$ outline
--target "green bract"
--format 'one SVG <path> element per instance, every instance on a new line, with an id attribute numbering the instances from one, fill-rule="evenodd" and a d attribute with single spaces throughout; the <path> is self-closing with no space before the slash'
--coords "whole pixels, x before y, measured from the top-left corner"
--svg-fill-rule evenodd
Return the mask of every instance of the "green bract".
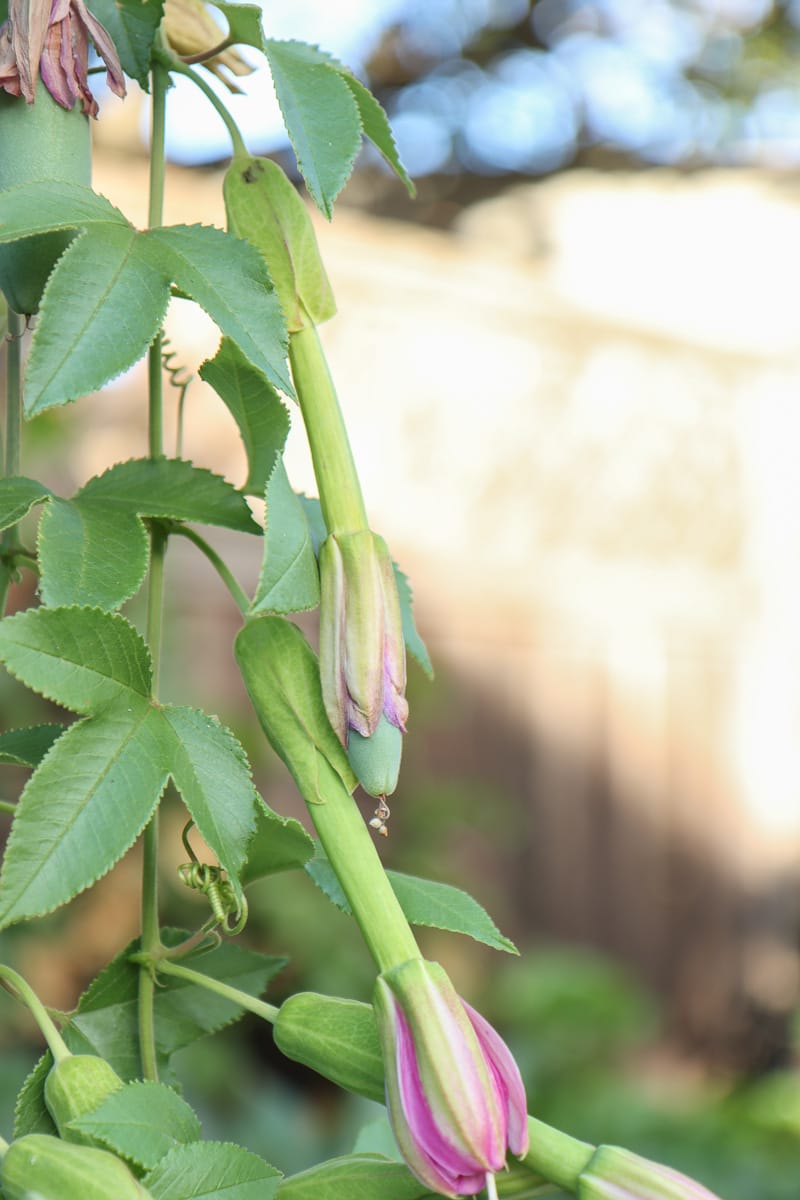
<path id="1" fill-rule="evenodd" d="M 70 1127 L 70 1122 L 93 1111 L 110 1095 L 124 1085 L 122 1079 L 104 1059 L 96 1055 L 72 1055 L 56 1062 L 48 1074 L 44 1087 L 44 1095 L 46 1106 L 55 1123 L 61 1137 L 74 1143 L 91 1144 L 91 1138 Z"/>
<path id="2" fill-rule="evenodd" d="M 150 1193 L 145 1190 L 122 1161 L 107 1151 L 70 1143 L 45 1134 L 30 1134 L 12 1143 L 3 1159 L 0 1174 L 5 1200 L 126 1200 L 146 1200 Z"/>

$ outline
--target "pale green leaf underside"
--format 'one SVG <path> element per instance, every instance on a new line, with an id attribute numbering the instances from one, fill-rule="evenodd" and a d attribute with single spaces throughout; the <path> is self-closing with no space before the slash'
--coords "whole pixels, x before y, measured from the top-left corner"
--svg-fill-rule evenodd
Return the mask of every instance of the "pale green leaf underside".
<path id="1" fill-rule="evenodd" d="M 362 129 L 357 103 L 350 89 L 339 74 L 316 48 L 301 42 L 267 39 L 264 45 L 281 111 L 301 170 L 315 203 L 329 219 L 332 214 L 334 201 L 349 177 L 360 146 Z"/>
<path id="2" fill-rule="evenodd" d="M 290 486 L 282 458 L 277 461 L 266 490 L 266 508 L 263 564 L 251 611 L 255 613 L 267 612 L 282 613 L 311 610 L 319 604 L 319 575 L 309 527 L 303 506 Z"/>
<path id="3" fill-rule="evenodd" d="M 255 805 L 258 798 L 243 749 L 231 732 L 216 721 L 195 709 L 168 706 L 163 711 L 164 718 L 176 737 L 170 752 L 171 774 L 188 810 L 200 833 L 217 856 L 222 867 L 226 870 L 237 897 L 242 898 L 239 876 L 255 826 Z"/>
<path id="4" fill-rule="evenodd" d="M 259 1156 L 235 1144 L 205 1141 L 175 1147 L 144 1177 L 143 1184 L 154 1200 L 271 1200 L 281 1177 L 280 1173 Z"/>
<path id="5" fill-rule="evenodd" d="M 262 26 L 262 19 L 263 11 L 261 6 L 249 4 L 229 3 L 224 0 L 214 5 L 224 14 L 228 24 L 231 43 L 249 45 L 264 53 L 264 38 Z"/>
<path id="6" fill-rule="evenodd" d="M 89 608 L 40 609 L 28 610 L 0 622 L 0 658 L 11 673 L 27 686 L 59 704 L 83 715 L 93 714 L 118 701 L 129 701 L 134 708 L 150 694 L 151 670 L 149 651 L 138 633 L 124 618 Z"/>
<path id="7" fill-rule="evenodd" d="M 201 378 L 214 388 L 231 413 L 239 429 L 248 459 L 248 476 L 244 489 L 248 493 L 263 496 L 267 481 L 272 473 L 277 455 L 283 450 L 290 427 L 289 413 L 272 386 L 261 372 L 254 369 L 230 339 L 224 338 L 214 358 L 203 363 L 199 371 Z"/>
<path id="8" fill-rule="evenodd" d="M 100 1141 L 111 1150 L 141 1167 L 152 1169 L 160 1159 L 177 1145 L 196 1141 L 201 1135 L 200 1121 L 187 1103 L 170 1088 L 159 1083 L 138 1081 L 125 1085 L 109 1097 L 92 1113 L 70 1123 L 71 1127 Z"/>
<path id="9" fill-rule="evenodd" d="M 61 737 L 28 782 L 17 807 L 0 877 L 0 929 L 20 919 L 50 912 L 102 877 L 127 851 L 152 815 L 169 776 L 164 764 L 161 716 L 147 701 L 132 694 L 99 717 L 72 726 Z"/>
<path id="10" fill-rule="evenodd" d="M 417 193 L 415 187 L 399 157 L 396 145 L 385 111 L 369 90 L 348 71 L 343 67 L 340 72 L 342 78 L 351 91 L 357 104 L 364 134 L 379 151 L 401 180 L 412 197 Z"/>

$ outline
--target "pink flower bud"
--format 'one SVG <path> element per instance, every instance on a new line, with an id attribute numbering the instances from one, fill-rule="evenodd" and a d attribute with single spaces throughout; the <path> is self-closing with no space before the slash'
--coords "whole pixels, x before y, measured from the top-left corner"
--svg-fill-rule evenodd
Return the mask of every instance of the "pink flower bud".
<path id="1" fill-rule="evenodd" d="M 424 1185 L 446 1196 L 475 1195 L 487 1185 L 487 1176 L 503 1169 L 508 1151 L 520 1157 L 528 1151 L 526 1097 L 519 1070 L 506 1044 L 485 1020 L 458 997 L 445 971 L 437 964 L 415 958 L 378 976 L 374 1002 L 385 1068 L 387 1106 L 398 1144 L 410 1169 Z"/>

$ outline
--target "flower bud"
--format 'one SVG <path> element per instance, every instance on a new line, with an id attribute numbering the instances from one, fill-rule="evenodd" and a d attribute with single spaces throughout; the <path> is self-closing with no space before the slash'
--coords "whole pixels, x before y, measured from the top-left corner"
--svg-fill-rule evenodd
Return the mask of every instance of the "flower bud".
<path id="1" fill-rule="evenodd" d="M 437 964 L 414 958 L 378 976 L 373 1000 L 386 1073 L 386 1101 L 395 1135 L 408 1167 L 430 1190 L 453 1197 L 476 1194 L 486 1186 L 487 1176 L 503 1169 L 508 1150 L 520 1157 L 528 1152 L 528 1132 L 525 1093 L 519 1070 L 508 1048 L 491 1026 L 457 995 L 445 971 Z"/>
<path id="2" fill-rule="evenodd" d="M 199 61 L 225 84 L 232 93 L 242 92 L 227 76 L 226 72 L 239 76 L 249 75 L 254 69 L 234 48 L 226 47 L 210 58 L 203 57 L 224 41 L 224 35 L 203 0 L 166 0 L 164 9 L 163 32 L 170 47 L 177 55 L 188 60 Z"/>
<path id="3" fill-rule="evenodd" d="M 373 736 L 383 714 L 392 725 L 404 731 L 407 718 L 405 652 L 399 601 L 390 555 L 384 540 L 367 529 L 352 533 L 329 535 L 320 549 L 321 597 L 320 612 L 320 665 L 324 703 L 329 720 L 345 746 L 351 729 L 366 738 Z"/>
<path id="4" fill-rule="evenodd" d="M 579 1177 L 576 1195 L 579 1200 L 720 1200 L 706 1188 L 675 1170 L 648 1160 L 622 1148 L 602 1145 L 598 1148 Z"/>

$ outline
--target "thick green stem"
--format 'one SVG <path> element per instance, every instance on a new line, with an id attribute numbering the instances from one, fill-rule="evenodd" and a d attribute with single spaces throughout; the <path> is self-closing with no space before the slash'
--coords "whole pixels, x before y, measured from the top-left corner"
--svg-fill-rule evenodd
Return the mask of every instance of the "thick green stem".
<path id="1" fill-rule="evenodd" d="M 329 533 L 348 533 L 368 528 L 367 515 L 353 456 L 341 410 L 316 327 L 309 321 L 305 328 L 290 335 L 289 354 L 293 379 L 310 446 L 323 514 Z"/>
<path id="2" fill-rule="evenodd" d="M 162 223 L 165 173 L 165 124 L 168 75 L 157 63 L 152 70 L 152 125 L 150 187 L 148 221 L 152 228 Z M 159 917 L 158 876 L 158 816 L 156 812 L 143 833 L 143 852 L 141 918 L 141 947 L 146 954 L 156 954 L 161 945 Z M 160 525 L 154 524 L 151 530 L 151 553 L 147 603 L 147 638 L 153 664 L 153 694 L 157 697 L 160 671 L 166 534 Z M 151 970 L 143 965 L 139 972 L 138 1019 L 141 1061 L 144 1078 L 154 1081 L 158 1079 L 154 1013 L 155 981 Z M 163 388 L 161 364 L 161 339 L 160 334 L 150 348 L 148 367 L 149 380 L 148 429 L 150 458 L 159 458 L 163 453 Z"/>
<path id="3" fill-rule="evenodd" d="M 278 1008 L 254 997 L 247 993 L 223 983 L 202 973 L 174 962 L 167 958 L 161 958 L 155 963 L 157 971 L 191 982 L 225 998 L 271 1023 L 277 1019 Z"/>
<path id="4" fill-rule="evenodd" d="M 14 814 L 16 811 L 16 803 L 4 801 L 0 801 L 0 813 Z"/>
<path id="5" fill-rule="evenodd" d="M 524 1164 L 553 1183 L 571 1192 L 575 1191 L 579 1177 L 595 1153 L 595 1147 L 572 1137 L 530 1116 L 528 1116 L 528 1125 L 530 1148 L 523 1160 Z"/>
<path id="6" fill-rule="evenodd" d="M 326 853 L 344 891 L 368 948 L 380 973 L 421 955 L 413 933 L 392 888 L 371 836 L 354 800 L 343 785 L 326 790 L 324 803 L 308 804 L 309 811 Z"/>
<path id="7" fill-rule="evenodd" d="M 172 527 L 171 532 L 184 537 L 195 545 L 206 557 L 213 566 L 224 583 L 243 615 L 248 614 L 250 607 L 250 600 L 222 558 L 205 539 L 187 526 L 177 524 Z"/>
<path id="8" fill-rule="evenodd" d="M 55 1061 L 58 1062 L 70 1056 L 70 1052 L 44 1006 L 26 980 L 10 967 L 0 964 L 0 980 L 28 1007 L 44 1037 Z"/>

